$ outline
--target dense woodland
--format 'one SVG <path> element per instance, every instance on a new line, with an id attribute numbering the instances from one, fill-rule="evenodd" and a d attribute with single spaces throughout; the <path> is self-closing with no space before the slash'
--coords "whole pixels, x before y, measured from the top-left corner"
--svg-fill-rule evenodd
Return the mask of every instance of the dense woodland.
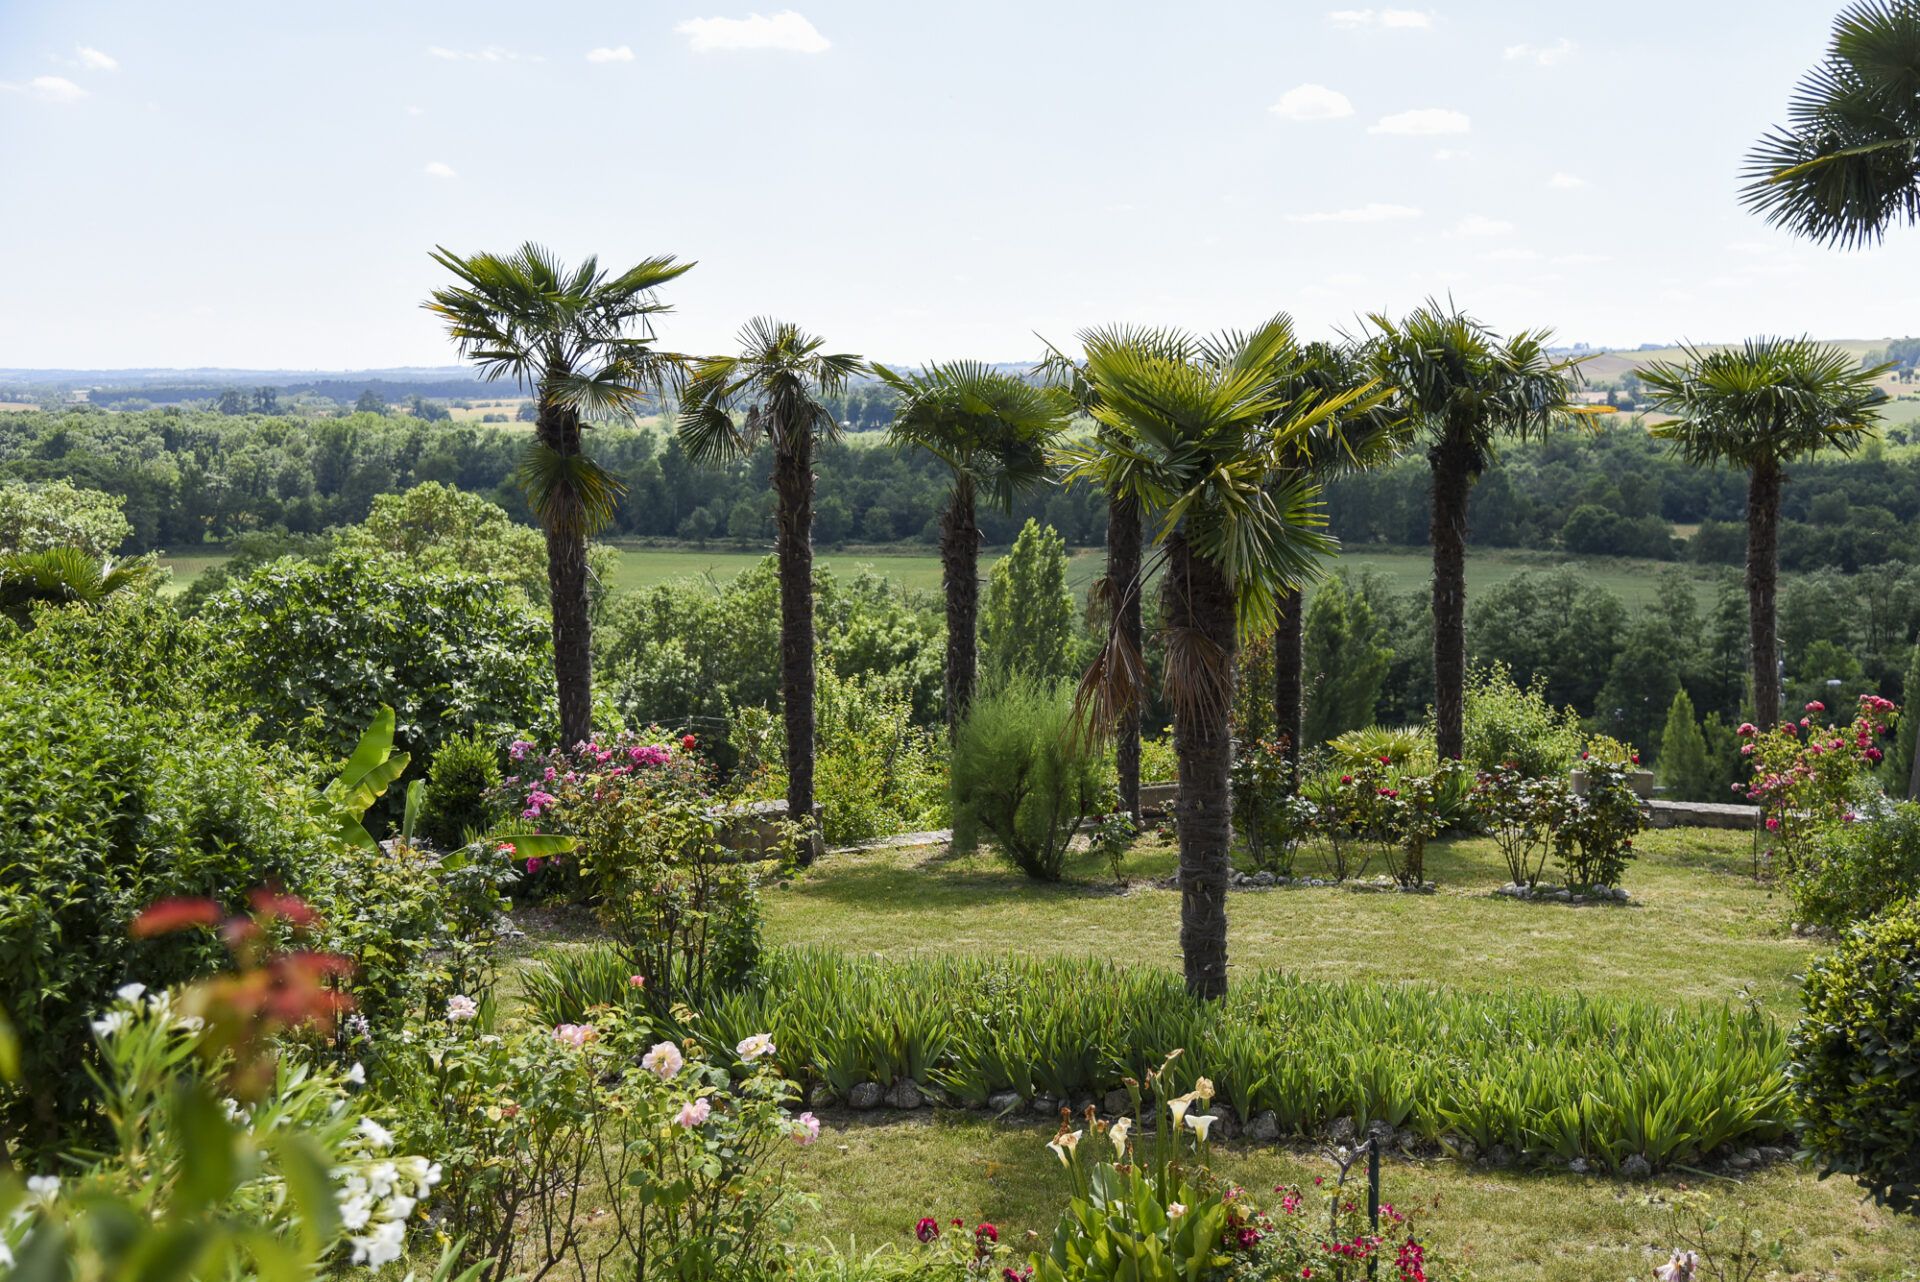
<path id="1" fill-rule="evenodd" d="M 123 497 L 134 532 L 124 552 L 176 550 L 259 531 L 311 534 L 364 519 L 375 496 L 433 480 L 484 495 L 525 520 L 525 503 L 512 477 L 526 443 L 520 432 L 368 412 L 332 419 L 168 409 L 124 413 L 77 409 L 0 416 L 0 479 L 70 481 Z M 1744 477 L 1731 471 L 1690 467 L 1629 419 L 1602 432 L 1572 432 L 1507 450 L 1473 490 L 1472 521 L 1474 544 L 1738 566 L 1744 553 Z M 1780 556 L 1783 570 L 1853 572 L 1889 561 L 1920 563 L 1920 455 L 1892 456 L 1871 445 L 1855 458 L 1825 457 L 1795 464 L 1784 498 Z M 645 429 L 598 428 L 596 454 L 628 487 L 608 535 L 765 543 L 773 536 L 768 451 L 724 468 L 695 466 L 672 436 Z M 857 438 L 822 449 L 814 536 L 819 543 L 935 543 L 943 483 L 939 463 L 917 452 L 899 452 Z M 1419 546 L 1427 540 L 1429 479 L 1425 460 L 1415 454 L 1390 467 L 1335 481 L 1326 500 L 1332 530 L 1348 545 Z M 1004 546 L 1030 516 L 1056 528 L 1071 546 L 1099 546 L 1105 537 L 1105 507 L 1093 491 L 1053 488 L 1020 498 L 1012 512 L 980 514 L 987 542 Z"/>

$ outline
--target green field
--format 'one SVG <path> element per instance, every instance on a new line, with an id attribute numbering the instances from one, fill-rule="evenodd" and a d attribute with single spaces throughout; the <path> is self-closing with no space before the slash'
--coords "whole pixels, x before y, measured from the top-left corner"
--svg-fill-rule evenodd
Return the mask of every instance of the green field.
<path id="1" fill-rule="evenodd" d="M 1669 564 L 1616 558 L 1577 557 L 1548 552 L 1492 549 L 1470 552 L 1468 570 L 1470 592 L 1491 589 L 1521 573 L 1571 565 L 1636 609 L 1653 603 L 1660 594 L 1659 575 Z M 771 549 L 715 543 L 707 548 L 615 543 L 622 556 L 613 587 L 620 592 L 676 580 L 729 579 L 771 554 Z M 940 563 L 933 552 L 899 552 L 883 546 L 820 551 L 816 563 L 842 578 L 869 568 L 911 591 L 937 594 L 941 587 Z M 1366 549 L 1341 554 L 1328 567 L 1357 574 L 1367 570 L 1382 576 L 1395 591 L 1425 591 L 1430 581 L 1430 559 L 1425 549 Z M 173 572 L 172 589 L 178 591 L 225 558 L 222 550 L 212 546 L 189 553 L 165 554 L 161 562 Z M 1076 549 L 1069 555 L 1068 580 L 1082 598 L 1088 584 L 1100 573 L 1104 554 L 1098 549 Z M 1713 581 L 1715 572 L 1684 566 L 1697 592 Z M 987 549 L 982 556 L 983 575 L 1005 549 Z"/>

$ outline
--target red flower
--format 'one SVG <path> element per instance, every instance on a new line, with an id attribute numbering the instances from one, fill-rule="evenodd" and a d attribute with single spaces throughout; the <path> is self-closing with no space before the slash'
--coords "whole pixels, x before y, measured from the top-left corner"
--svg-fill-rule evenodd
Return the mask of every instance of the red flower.
<path id="1" fill-rule="evenodd" d="M 1805 709 L 1810 712 L 1824 712 L 1826 709 L 1823 702 L 1816 700 L 1808 702 L 1805 706 Z"/>
<path id="2" fill-rule="evenodd" d="M 930 1217 L 922 1217 L 918 1222 L 915 1229 L 915 1235 L 921 1243 L 930 1243 L 940 1236 L 940 1227 L 937 1221 Z"/>
<path id="3" fill-rule="evenodd" d="M 1640 753 L 1636 752 L 1631 755 L 1631 763 L 1637 766 L 1641 763 L 1641 758 Z"/>
<path id="4" fill-rule="evenodd" d="M 696 739 L 694 735 L 690 733 L 683 736 L 680 741 L 683 749 L 690 752 L 694 750 L 696 745 Z"/>
<path id="5" fill-rule="evenodd" d="M 135 938 L 146 938 L 171 933 L 194 926 L 210 926 L 219 922 L 221 914 L 219 905 L 210 899 L 194 898 L 172 898 L 158 901 L 140 913 L 132 923 L 131 932 Z"/>
<path id="6" fill-rule="evenodd" d="M 982 1222 L 975 1229 L 976 1238 L 989 1242 L 998 1242 L 998 1234 L 996 1226 L 989 1222 Z"/>

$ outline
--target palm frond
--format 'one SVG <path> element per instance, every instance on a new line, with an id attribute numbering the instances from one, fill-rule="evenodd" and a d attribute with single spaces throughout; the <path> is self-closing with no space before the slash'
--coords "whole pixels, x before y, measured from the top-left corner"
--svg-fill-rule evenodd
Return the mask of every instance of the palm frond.
<path id="1" fill-rule="evenodd" d="M 547 529 L 571 535 L 589 536 L 611 523 L 625 488 L 620 480 L 584 454 L 564 454 L 537 439 L 530 443 L 515 475 L 537 520 Z"/>

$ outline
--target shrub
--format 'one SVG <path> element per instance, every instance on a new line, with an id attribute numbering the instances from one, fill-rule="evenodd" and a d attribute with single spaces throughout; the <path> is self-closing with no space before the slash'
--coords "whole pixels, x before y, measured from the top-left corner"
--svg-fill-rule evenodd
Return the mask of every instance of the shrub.
<path id="1" fill-rule="evenodd" d="M 213 940 L 180 937 L 135 941 L 128 932 L 136 913 L 158 899 L 198 896 L 236 905 L 249 889 L 274 881 L 296 892 L 308 886 L 328 844 L 288 771 L 217 713 L 146 708 L 83 676 L 53 684 L 18 655 L 0 655 L 0 735 L 10 747 L 0 758 L 0 832 L 7 834 L 0 869 L 0 1003 L 19 1029 L 24 1049 L 22 1087 L 5 1089 L 5 1122 L 10 1131 L 30 1126 L 42 1139 L 84 1107 L 92 1089 L 80 1067 L 88 1061 L 88 1020 L 119 986 L 135 979 L 156 988 L 189 979 L 221 963 L 225 956 Z"/>
<path id="2" fill-rule="evenodd" d="M 1675 694 L 1662 735 L 1657 763 L 1660 780 L 1672 797 L 1679 800 L 1700 801 L 1715 799 L 1713 783 L 1717 773 L 1709 754 L 1706 738 L 1696 717 L 1694 706 L 1686 691 L 1682 690 Z"/>
<path id="3" fill-rule="evenodd" d="M 1231 777 L 1234 831 L 1243 839 L 1244 870 L 1271 872 L 1278 876 L 1292 877 L 1299 848 L 1311 837 L 1316 808 L 1301 795 L 1295 781 L 1295 770 L 1281 743 L 1270 740 L 1260 740 L 1242 746 L 1234 761 Z"/>
<path id="4" fill-rule="evenodd" d="M 490 797 L 500 788 L 502 780 L 495 743 L 482 735 L 446 740 L 434 758 L 427 775 L 427 789 L 420 819 L 423 835 L 445 850 L 464 844 L 469 832 L 477 833 L 485 827 L 492 812 Z"/>
<path id="5" fill-rule="evenodd" d="M 813 1141 L 819 1125 L 810 1115 L 789 1116 L 795 1088 L 773 1068 L 776 1046 L 743 1038 L 735 1052 L 715 1062 L 696 1045 L 659 1041 L 646 1019 L 602 1008 L 590 1022 L 490 1030 L 458 1006 L 427 1022 L 410 1042 L 395 1048 L 374 1080 L 400 1110 L 396 1131 L 404 1144 L 436 1153 L 445 1170 L 441 1203 L 447 1226 L 484 1282 L 515 1275 L 539 1277 L 556 1268 L 585 1275 L 617 1252 L 629 1277 L 752 1279 L 777 1275 L 798 1194 L 782 1176 L 783 1152 Z M 590 1180 L 607 1199 L 591 1210 L 579 1187 Z"/>
<path id="6" fill-rule="evenodd" d="M 1572 889 L 1617 888 L 1626 865 L 1634 858 L 1633 841 L 1644 825 L 1639 797 L 1631 782 L 1632 765 L 1593 757 L 1584 762 L 1585 794 L 1574 798 L 1563 814 L 1554 836 L 1555 850 Z"/>
<path id="7" fill-rule="evenodd" d="M 547 621 L 514 589 L 495 580 L 414 569 L 369 556 L 337 555 L 320 564 L 282 559 L 262 567 L 242 583 L 208 601 L 204 616 L 223 642 L 218 672 L 260 716 L 262 732 L 322 756 L 344 756 L 380 704 L 397 709 L 399 745 L 413 754 L 415 769 L 426 769 L 443 741 L 476 732 L 496 734 L 540 723 L 552 699 L 551 646 Z"/>
<path id="8" fill-rule="evenodd" d="M 1143 783 L 1174 783 L 1178 781 L 1178 760 L 1170 736 L 1156 737 L 1143 737 L 1141 744 L 1140 778 Z"/>
<path id="9" fill-rule="evenodd" d="M 1749 759 L 1753 775 L 1743 788 L 1736 784 L 1734 789 L 1764 809 L 1766 826 L 1776 844 L 1770 851 L 1791 874 L 1807 856 L 1812 839 L 1827 825 L 1848 820 L 1864 802 L 1880 795 L 1874 772 L 1886 755 L 1878 742 L 1890 735 L 1899 711 L 1892 702 L 1874 695 L 1861 695 L 1852 723 L 1842 728 L 1825 723 L 1825 704 L 1812 700 L 1798 723 L 1787 721 L 1764 733 L 1745 723 L 1738 730 L 1745 742 L 1740 751 Z"/>
<path id="10" fill-rule="evenodd" d="M 65 479 L 38 484 L 9 481 L 0 484 L 0 553 L 36 553 L 59 548 L 77 548 L 96 562 L 113 556 L 134 532 L 123 512 L 125 498 L 92 489 L 77 488 Z"/>
<path id="11" fill-rule="evenodd" d="M 1838 930 L 1872 917 L 1893 904 L 1920 895 L 1920 803 L 1879 799 L 1861 806 L 1856 818 L 1824 825 L 1809 836 L 1803 856 L 1787 871 L 1786 886 L 1793 900 L 1795 920 Z"/>
<path id="12" fill-rule="evenodd" d="M 1554 709 L 1546 697 L 1544 680 L 1538 676 L 1525 689 L 1516 684 L 1506 664 L 1496 662 L 1470 676 L 1465 693 L 1464 730 L 1464 762 L 1477 773 L 1509 766 L 1530 779 L 1563 773 L 1570 767 L 1582 744 L 1578 718 L 1571 708 Z"/>
<path id="13" fill-rule="evenodd" d="M 877 674 L 844 679 L 823 664 L 817 689 L 815 780 L 823 839 L 833 845 L 937 827 L 945 818 L 947 781 L 935 733 L 914 723 L 911 701 L 899 680 Z M 737 709 L 729 719 L 728 740 L 741 757 L 735 770 L 749 796 L 768 799 L 784 797 L 786 787 L 784 722 L 762 708 Z"/>
<path id="14" fill-rule="evenodd" d="M 1841 947 L 1814 960 L 1804 982 L 1804 1016 L 1790 1034 L 1788 1072 L 1798 1107 L 1800 1140 L 1826 1173 L 1849 1175 L 1881 1203 L 1906 1212 L 1920 1207 L 1920 904 L 1908 899 L 1874 920 L 1856 927 Z"/>
<path id="15" fill-rule="evenodd" d="M 1471 796 L 1473 810 L 1501 851 L 1509 876 L 1509 884 L 1532 888 L 1538 884 L 1557 831 L 1570 813 L 1574 800 L 1565 780 L 1556 776 L 1527 777 L 1514 767 L 1501 766 L 1482 772 L 1477 778 Z"/>
<path id="16" fill-rule="evenodd" d="M 1030 877 L 1053 882 L 1061 878 L 1069 842 L 1083 819 L 1106 808 L 1108 768 L 1102 752 L 1085 742 L 1077 725 L 1070 686 L 1013 675 L 978 697 L 954 732 L 950 767 L 955 849 L 975 849 L 982 834 L 991 836 L 1009 861 Z"/>
<path id="17" fill-rule="evenodd" d="M 182 1277 L 317 1277 L 349 1261 L 378 1269 L 402 1255 L 408 1219 L 438 1183 L 442 1169 L 423 1157 L 388 1152 L 391 1142 L 342 1075 L 296 1063 L 259 1063 L 255 1090 L 237 1084 L 217 1035 L 236 1010 L 225 1004 L 195 1023 L 181 1017 L 188 1002 L 164 991 L 144 995 L 137 985 L 96 1013 L 104 1114 L 111 1140 L 104 1153 L 70 1153 L 44 1185 L 22 1199 L 17 1181 L 0 1183 L 0 1257 L 22 1277 L 129 1278 L 154 1276 L 159 1259 Z"/>
<path id="18" fill-rule="evenodd" d="M 542 780 L 530 790 L 523 817 L 543 820 L 576 840 L 577 885 L 597 910 L 624 955 L 629 973 L 644 976 L 648 1001 L 662 1014 L 681 1001 L 691 1004 L 747 974 L 758 959 L 761 921 L 757 870 L 720 844 L 716 832 L 718 806 L 690 749 L 623 741 L 610 745 L 587 744 L 574 758 L 550 757 L 548 766 L 527 776 Z M 541 872 L 537 858 L 528 870 Z"/>

